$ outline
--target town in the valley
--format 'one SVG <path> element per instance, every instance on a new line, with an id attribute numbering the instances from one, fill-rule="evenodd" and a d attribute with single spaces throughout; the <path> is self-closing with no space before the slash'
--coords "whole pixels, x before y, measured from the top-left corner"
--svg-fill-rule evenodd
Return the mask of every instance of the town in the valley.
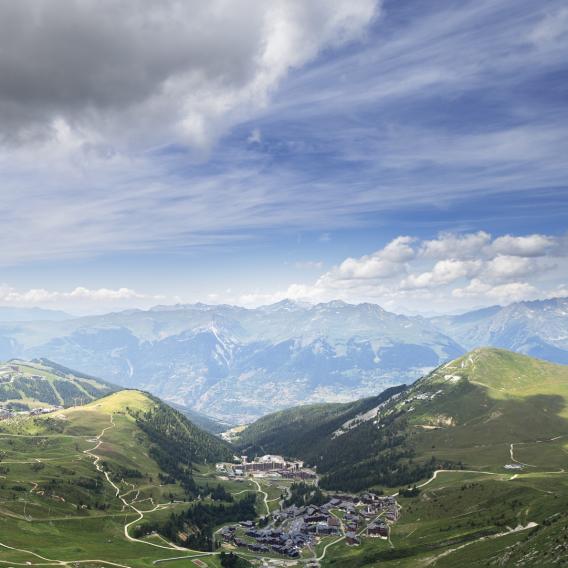
<path id="1" fill-rule="evenodd" d="M 264 499 L 265 515 L 255 522 L 248 520 L 222 527 L 216 534 L 217 545 L 222 549 L 250 553 L 260 556 L 300 559 L 314 566 L 318 566 L 317 553 L 320 543 L 342 540 L 349 546 L 358 547 L 364 539 L 389 539 L 391 525 L 398 520 L 400 507 L 395 496 L 385 496 L 367 492 L 358 495 L 321 492 L 318 487 L 318 475 L 313 469 L 305 467 L 301 461 L 289 460 L 277 455 L 265 455 L 248 462 L 247 456 L 241 456 L 240 463 L 220 463 L 216 465 L 216 473 L 219 479 L 246 482 L 252 482 Z M 293 492 L 299 489 L 306 495 L 318 493 L 317 503 L 308 499 L 306 504 L 291 504 Z M 270 489 L 273 495 L 280 491 L 281 495 L 269 499 Z"/>

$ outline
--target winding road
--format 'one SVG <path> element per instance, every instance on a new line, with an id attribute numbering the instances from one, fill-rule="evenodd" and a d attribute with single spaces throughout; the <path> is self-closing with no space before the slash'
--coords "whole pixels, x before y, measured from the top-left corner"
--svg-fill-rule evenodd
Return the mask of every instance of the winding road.
<path id="1" fill-rule="evenodd" d="M 155 503 L 152 497 L 138 501 L 141 492 L 134 485 L 130 484 L 131 488 L 121 494 L 120 488 L 111 478 L 109 472 L 104 470 L 100 462 L 102 457 L 96 453 L 103 443 L 103 438 L 107 431 L 116 427 L 112 412 L 109 416 L 110 423 L 91 441 L 96 442 L 94 446 L 82 452 L 93 460 L 93 464 L 98 471 L 103 474 L 108 484 L 113 488 L 116 498 L 122 502 L 124 508 L 133 511 L 138 517 L 124 525 L 124 537 L 130 542 L 142 544 L 163 550 L 184 552 L 183 555 L 155 560 L 154 564 L 164 563 L 178 559 L 189 559 L 215 555 L 219 552 L 210 552 L 196 551 L 178 546 L 160 537 L 164 544 L 152 542 L 133 537 L 128 533 L 131 526 L 143 520 L 146 514 L 171 507 L 173 503 Z M 16 548 L 0 542 L 0 548 L 30 555 L 42 561 L 43 565 L 54 566 L 66 566 L 79 564 L 98 563 L 118 568 L 132 568 L 131 566 L 120 564 L 110 561 L 98 559 L 86 560 L 63 560 L 48 558 L 28 550 Z M 499 538 L 515 532 L 526 530 L 538 525 L 532 521 L 525 526 L 519 526 L 506 531 L 471 541 L 445 551 L 439 555 L 427 560 L 427 566 L 452 553 L 475 543 L 486 540 Z M 476 470 L 459 470 L 437 469 L 429 479 L 417 485 L 419 489 L 433 482 L 441 474 L 467 473 L 498 476 L 503 474 L 493 472 Z M 266 513 L 270 515 L 268 493 L 263 490 L 259 482 L 253 479 L 252 483 L 256 486 L 256 490 L 248 489 L 238 492 L 255 491 L 262 496 Z M 325 545 L 320 554 L 315 560 L 320 563 L 326 556 L 329 549 L 345 539 L 344 535 Z M 515 446 L 523 443 L 510 443 L 509 453 L 512 461 L 527 467 L 537 467 L 515 459 Z M 29 461 L 3 463 L 38 463 L 58 458 L 36 458 Z M 147 510 L 140 509 L 136 505 L 149 500 L 154 507 Z M 30 562 L 22 563 L 0 560 L 0 564 L 8 564 L 12 566 L 28 566 Z M 564 436 L 557 436 L 548 440 L 542 440 L 537 442 L 546 442 L 556 440 Z M 36 491 L 38 487 L 37 483 L 32 482 L 32 493 Z M 134 493 L 134 497 L 130 502 L 125 498 Z M 513 475 L 509 480 L 517 479 L 517 475 Z M 85 436 L 69 436 L 79 438 L 85 438 Z M 564 473 L 564 469 L 557 472 L 549 473 Z M 398 497 L 398 492 L 391 496 Z"/>

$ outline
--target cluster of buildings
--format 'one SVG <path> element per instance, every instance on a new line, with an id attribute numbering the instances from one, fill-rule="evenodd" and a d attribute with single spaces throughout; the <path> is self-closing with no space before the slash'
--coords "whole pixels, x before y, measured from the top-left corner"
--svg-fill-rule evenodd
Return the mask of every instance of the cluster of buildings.
<path id="1" fill-rule="evenodd" d="M 65 407 L 57 405 L 59 406 L 57 406 L 40 408 L 35 408 L 29 411 L 29 416 L 34 416 L 52 413 L 61 410 Z"/>
<path id="2" fill-rule="evenodd" d="M 36 408 L 29 410 L 18 410 L 18 411 L 7 408 L 0 408 L 0 420 L 8 419 L 13 418 L 17 416 L 35 416 L 47 414 L 55 412 L 63 409 L 63 406 L 55 406 L 51 407 Z"/>
<path id="3" fill-rule="evenodd" d="M 304 547 L 313 545 L 317 538 L 329 536 L 344 536 L 347 544 L 351 546 L 359 545 L 361 537 L 380 538 L 389 538 L 389 522 L 394 522 L 398 519 L 399 509 L 396 498 L 379 496 L 371 493 L 366 493 L 360 496 L 339 495 L 320 506 L 291 506 L 272 513 L 268 525 L 262 528 L 257 526 L 251 521 L 245 521 L 236 526 L 229 526 L 222 529 L 219 534 L 224 542 L 258 553 L 277 553 L 293 558 L 299 558 Z"/>
<path id="4" fill-rule="evenodd" d="M 35 408 L 28 410 L 28 405 L 15 402 L 11 404 L 5 402 L 11 400 L 10 391 L 3 398 L 5 405 L 0 407 L 0 420 L 10 419 L 19 416 L 35 416 L 54 412 L 62 409 L 62 406 L 55 406 L 40 408 Z M 18 379 L 31 379 L 37 381 L 46 381 L 47 379 L 41 375 L 27 375 L 22 372 L 18 365 L 10 364 L 0 365 L 0 385 L 13 385 Z"/>
<path id="5" fill-rule="evenodd" d="M 224 476 L 226 475 L 229 479 L 238 479 L 250 475 L 254 477 L 269 477 L 274 478 L 307 480 L 316 478 L 316 473 L 312 470 L 305 468 L 302 461 L 293 461 L 287 460 L 278 455 L 266 455 L 256 458 L 249 462 L 247 456 L 241 456 L 241 462 L 237 464 L 229 463 L 220 463 L 216 465 L 217 473 Z"/>
<path id="6" fill-rule="evenodd" d="M 240 524 L 244 532 L 244 538 L 238 535 L 236 526 L 231 526 L 223 528 L 220 532 L 222 539 L 226 542 L 242 548 L 246 548 L 252 552 L 261 553 L 268 553 L 270 552 L 280 554 L 293 558 L 298 558 L 301 554 L 301 549 L 310 542 L 310 537 L 298 531 L 287 531 L 269 528 L 263 529 L 257 529 L 252 521 L 246 521 Z"/>

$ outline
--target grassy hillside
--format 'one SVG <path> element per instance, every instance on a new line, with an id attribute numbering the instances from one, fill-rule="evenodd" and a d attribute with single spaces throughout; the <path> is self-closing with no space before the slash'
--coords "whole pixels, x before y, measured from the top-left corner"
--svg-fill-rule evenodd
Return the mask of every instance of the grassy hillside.
<path id="1" fill-rule="evenodd" d="M 341 542 L 333 546 L 322 563 L 323 568 L 363 568 L 379 566 L 387 568 L 455 568 L 517 567 L 532 568 L 564 566 L 568 557 L 568 540 L 566 532 L 568 525 L 568 475 L 541 472 L 516 475 L 510 473 L 490 474 L 465 471 L 449 471 L 438 474 L 437 478 L 423 486 L 418 496 L 400 499 L 401 515 L 399 521 L 391 527 L 390 541 L 363 541 L 360 547 L 352 548 Z"/>
<path id="2" fill-rule="evenodd" d="M 420 454 L 432 454 L 435 448 L 437 456 L 474 465 L 501 467 L 510 457 L 510 444 L 516 444 L 518 452 L 526 454 L 532 445 L 551 439 L 550 444 L 562 443 L 568 431 L 568 367 L 554 364 L 498 349 L 479 349 L 441 367 L 422 380 L 416 383 L 396 408 L 404 411 L 413 434 L 413 442 Z"/>
<path id="3" fill-rule="evenodd" d="M 400 519 L 390 525 L 389 540 L 362 538 L 360 546 L 351 547 L 338 537 L 321 537 L 312 553 L 324 567 L 449 568 L 500 566 L 538 567 L 562 566 L 568 556 L 568 464 L 567 369 L 500 350 L 482 348 L 443 366 L 413 385 L 349 404 L 302 407 L 267 417 L 246 429 L 240 442 L 253 450 L 299 456 L 318 466 L 320 488 L 326 490 L 371 488 L 394 495 L 409 484 L 417 489 L 399 494 Z M 220 568 L 220 558 L 210 549 L 215 532 L 221 525 L 264 513 L 268 503 L 256 498 L 259 492 L 275 508 L 282 494 L 277 484 L 270 489 L 263 481 L 218 481 L 211 462 L 231 458 L 232 447 L 198 428 L 180 413 L 141 391 L 120 391 L 81 406 L 71 407 L 42 416 L 18 415 L 0 422 L 0 562 L 8 565 L 81 563 L 87 567 L 114 564 L 131 568 L 155 566 L 160 559 L 174 566 L 195 558 L 200 566 Z M 508 471 L 504 464 L 523 464 L 522 470 Z M 295 566 L 305 565 L 306 557 Z"/>
<path id="4" fill-rule="evenodd" d="M 65 407 L 87 403 L 117 390 L 114 386 L 99 379 L 73 371 L 47 360 L 36 360 L 30 362 L 15 360 L 0 364 L 0 408 L 5 408 L 17 410 L 28 410 L 41 407 L 46 408 L 61 406 Z"/>
<path id="5" fill-rule="evenodd" d="M 372 486 L 395 486 L 419 481 L 438 467 L 455 468 L 484 467 L 499 471 L 511 460 L 511 443 L 514 452 L 529 459 L 538 453 L 540 469 L 563 463 L 565 455 L 553 449 L 564 444 L 563 436 L 568 435 L 568 368 L 499 349 L 479 349 L 444 365 L 399 394 L 387 392 L 377 399 L 367 399 L 351 405 L 322 405 L 315 407 L 301 407 L 266 417 L 245 429 L 240 438 L 241 446 L 300 457 L 317 466 L 324 487 L 357 490 Z M 340 421 L 371 408 L 381 400 L 387 400 L 375 413 L 338 435 L 336 429 Z M 541 444 L 536 452 L 534 444 Z"/>
<path id="6" fill-rule="evenodd" d="M 137 391 L 120 391 L 84 405 L 61 410 L 42 416 L 19 415 L 0 422 L 0 562 L 24 563 L 29 562 L 80 562 L 98 565 L 105 560 L 128 566 L 149 566 L 157 559 L 201 554 L 169 543 L 158 535 L 137 536 L 137 526 L 150 522 L 162 523 L 173 513 L 182 514 L 198 499 L 207 510 L 222 506 L 223 498 L 233 503 L 234 499 L 223 489 L 213 492 L 215 479 L 209 478 L 210 462 L 231 458 L 232 452 L 228 444 L 192 424 L 180 413 L 147 394 Z M 206 542 L 210 527 L 201 527 L 197 521 L 192 532 Z M 203 556 L 205 566 L 219 566 L 217 557 Z"/>
<path id="7" fill-rule="evenodd" d="M 238 445 L 251 456 L 268 452 L 299 456 L 306 460 L 312 461 L 326 452 L 333 439 L 333 434 L 345 424 L 352 427 L 364 420 L 366 414 L 372 411 L 391 397 L 403 391 L 407 387 L 403 386 L 391 388 L 376 396 L 349 403 L 340 403 L 307 405 L 293 408 L 268 415 L 246 427 L 239 436 Z"/>
<path id="8" fill-rule="evenodd" d="M 341 412 L 336 405 L 300 408 L 266 417 L 243 431 L 241 443 L 261 442 L 263 451 L 277 451 L 306 458 L 319 467 L 321 488 L 355 490 L 370 488 L 392 494 L 399 493 L 401 487 L 417 485 L 416 490 L 399 497 L 401 517 L 392 527 L 389 541 L 362 541 L 361 547 L 348 547 L 343 541 L 325 540 L 319 545 L 320 554 L 326 544 L 330 546 L 320 565 L 327 567 L 453 568 L 499 566 L 537 567 L 565 565 L 568 558 L 568 413 L 568 368 L 497 349 L 478 349 L 441 367 L 400 393 L 386 400 L 370 419 L 357 421 L 355 426 L 338 435 L 336 430 L 309 428 L 311 421 Z M 512 471 L 505 468 L 508 463 L 523 467 Z M 314 455 L 313 446 L 322 451 L 320 456 Z"/>

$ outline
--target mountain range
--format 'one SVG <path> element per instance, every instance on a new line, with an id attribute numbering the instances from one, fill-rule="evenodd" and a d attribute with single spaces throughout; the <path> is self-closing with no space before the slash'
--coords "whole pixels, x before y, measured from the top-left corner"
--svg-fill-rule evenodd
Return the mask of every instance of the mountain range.
<path id="1" fill-rule="evenodd" d="M 118 385 L 150 391 L 166 400 L 212 416 L 224 422 L 237 423 L 248 422 L 272 411 L 300 404 L 324 402 L 344 402 L 377 394 L 387 388 L 404 383 L 408 384 L 442 363 L 481 345 L 501 347 L 562 363 L 568 360 L 568 299 L 556 299 L 538 302 L 523 302 L 504 307 L 494 307 L 455 316 L 428 318 L 393 314 L 374 304 L 353 305 L 338 301 L 312 305 L 287 300 L 271 305 L 253 309 L 224 305 L 213 306 L 204 304 L 160 306 L 147 310 L 131 310 L 103 315 L 54 320 L 0 321 L 0 358 L 47 358 L 95 376 L 102 376 Z"/>
<path id="2" fill-rule="evenodd" d="M 493 346 L 515 351 L 561 364 L 568 364 L 568 298 L 556 298 L 547 300 L 514 303 L 504 307 L 495 306 L 455 316 L 434 318 L 430 320 L 437 328 L 450 336 L 465 349 L 469 350 L 479 346 Z"/>

